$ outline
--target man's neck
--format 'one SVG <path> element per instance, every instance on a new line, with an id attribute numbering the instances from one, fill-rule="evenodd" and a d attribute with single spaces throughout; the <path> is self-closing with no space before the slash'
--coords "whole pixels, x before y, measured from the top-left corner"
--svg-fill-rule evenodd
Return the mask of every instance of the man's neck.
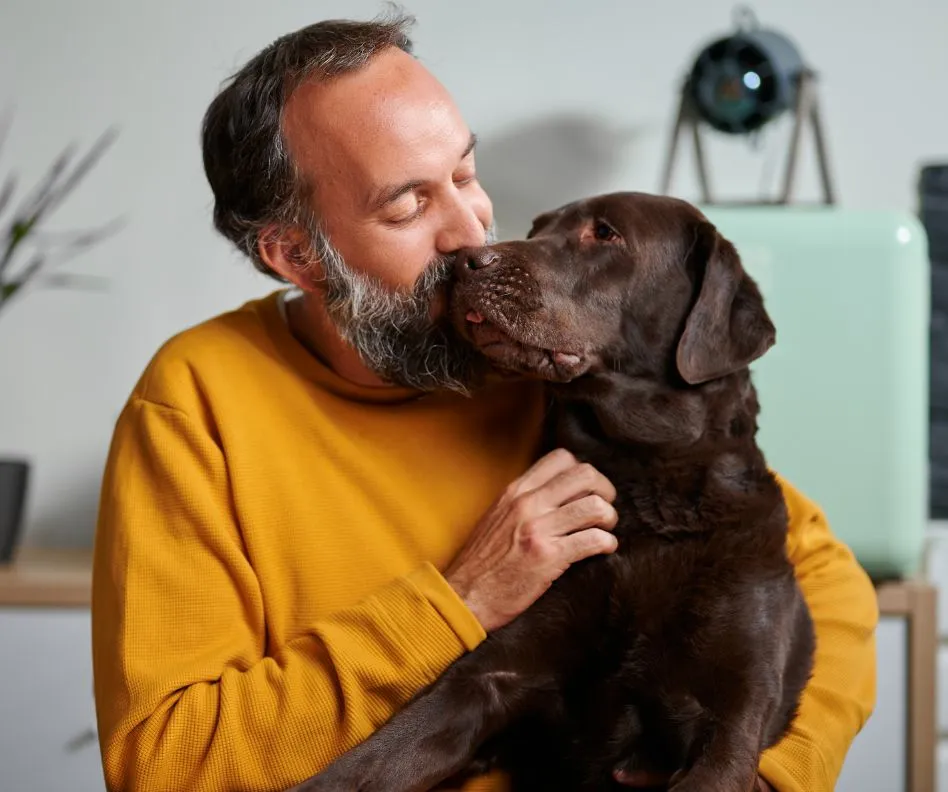
<path id="1" fill-rule="evenodd" d="M 325 311 L 318 295 L 304 292 L 290 295 L 285 303 L 287 320 L 291 332 L 306 349 L 340 377 L 359 386 L 385 388 L 393 387 L 366 367 L 356 351 L 343 340 Z"/>

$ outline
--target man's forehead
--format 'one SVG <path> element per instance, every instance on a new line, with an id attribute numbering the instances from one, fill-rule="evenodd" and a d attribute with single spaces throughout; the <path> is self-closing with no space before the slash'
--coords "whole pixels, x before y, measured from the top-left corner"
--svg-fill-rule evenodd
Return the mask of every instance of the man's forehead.
<path id="1" fill-rule="evenodd" d="M 307 83 L 296 90 L 287 107 L 283 126 L 291 152 L 301 169 L 319 173 L 319 179 L 343 178 L 362 191 L 400 180 L 424 176 L 424 172 L 442 167 L 445 158 L 452 155 L 456 158 L 469 142 L 470 133 L 448 92 L 419 64 L 402 52 L 403 59 L 383 53 L 362 70 L 341 76 L 326 84 Z M 394 67 L 383 59 L 396 61 Z"/>
<path id="2" fill-rule="evenodd" d="M 457 145 L 433 146 L 426 146 L 422 143 L 411 147 L 404 158 L 396 160 L 390 159 L 369 171 L 370 178 L 363 195 L 363 208 L 370 212 L 378 211 L 404 194 L 432 182 L 440 181 L 474 150 L 476 143 L 476 135 L 470 133 L 462 150 L 463 138 L 457 136 Z"/>

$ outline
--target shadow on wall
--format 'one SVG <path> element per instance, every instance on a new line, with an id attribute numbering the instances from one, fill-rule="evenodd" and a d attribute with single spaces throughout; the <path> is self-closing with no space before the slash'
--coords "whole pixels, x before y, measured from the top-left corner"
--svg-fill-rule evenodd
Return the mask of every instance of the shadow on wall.
<path id="1" fill-rule="evenodd" d="M 566 114 L 539 118 L 483 137 L 478 145 L 477 164 L 479 180 L 493 201 L 499 239 L 523 238 L 529 230 L 532 220 L 536 215 L 577 199 L 613 189 L 617 174 L 622 170 L 637 139 L 645 134 L 644 127 L 618 127 L 606 118 Z"/>

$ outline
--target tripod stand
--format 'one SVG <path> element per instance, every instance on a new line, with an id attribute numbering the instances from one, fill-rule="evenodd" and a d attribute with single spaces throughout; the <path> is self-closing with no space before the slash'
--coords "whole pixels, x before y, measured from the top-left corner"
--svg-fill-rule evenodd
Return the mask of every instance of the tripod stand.
<path id="1" fill-rule="evenodd" d="M 785 205 L 790 203 L 794 189 L 800 142 L 803 126 L 809 122 L 813 133 L 824 203 L 835 204 L 835 194 L 830 174 L 815 74 L 809 70 L 804 70 L 799 73 L 794 111 L 794 122 L 785 169 L 783 186 L 778 197 L 772 200 L 744 201 L 740 203 Z M 676 121 L 667 152 L 661 190 L 665 194 L 669 194 L 675 160 L 679 150 L 678 146 L 681 135 L 690 128 L 694 151 L 702 202 L 709 205 L 715 203 L 711 195 L 707 164 L 700 126 L 704 121 L 699 114 L 686 81 L 683 87 Z"/>

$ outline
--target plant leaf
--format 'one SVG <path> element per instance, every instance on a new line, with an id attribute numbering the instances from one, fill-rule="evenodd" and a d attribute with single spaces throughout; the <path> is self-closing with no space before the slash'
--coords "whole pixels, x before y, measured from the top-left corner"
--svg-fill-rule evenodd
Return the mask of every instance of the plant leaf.
<path id="1" fill-rule="evenodd" d="M 90 727 L 77 734 L 68 740 L 64 745 L 64 750 L 69 753 L 74 753 L 80 750 L 86 746 L 94 744 L 97 739 L 97 732 L 95 728 Z"/>
<path id="2" fill-rule="evenodd" d="M 30 217 L 40 215 L 39 209 L 49 200 L 49 196 L 56 183 L 67 169 L 77 147 L 74 142 L 66 146 L 57 157 L 23 203 L 21 211 L 17 213 L 17 220 L 24 220 Z"/>
<path id="3" fill-rule="evenodd" d="M 37 231 L 44 218 L 54 211 L 79 184 L 101 158 L 117 136 L 117 131 L 113 126 L 103 133 L 69 173 L 65 175 L 76 150 L 74 143 L 66 147 L 54 161 L 27 199 L 13 217 L 1 239 L 6 239 L 6 244 L 0 255 L 0 279 L 12 262 L 16 251 L 21 244 Z M 87 249 L 118 229 L 115 220 L 105 226 L 75 235 L 67 246 L 65 255 L 59 257 L 58 263 Z M 10 176 L 0 192 L 0 213 L 4 209 L 12 194 L 15 182 Z M 19 279 L 24 282 L 35 274 L 36 259 L 45 260 L 46 252 L 40 252 L 27 266 Z"/>
<path id="4" fill-rule="evenodd" d="M 12 196 L 16 186 L 17 178 L 16 174 L 10 174 L 6 179 L 0 192 L 0 215 L 2 215 Z"/>
<path id="5" fill-rule="evenodd" d="M 45 256 L 41 254 L 36 254 L 30 261 L 19 276 L 13 282 L 18 283 L 22 286 L 27 284 L 42 268 L 46 262 Z"/>
<path id="6" fill-rule="evenodd" d="M 104 291 L 109 282 L 107 278 L 99 276 L 95 276 L 70 273 L 57 273 L 49 276 L 44 279 L 45 284 L 53 288 L 74 289 L 89 291 Z"/>
<path id="7" fill-rule="evenodd" d="M 45 259 L 40 255 L 36 255 L 25 268 L 23 272 L 17 279 L 0 284 L 0 295 L 2 295 L 1 306 L 7 302 L 29 282 L 31 278 L 35 276 L 43 266 Z"/>
<path id="8" fill-rule="evenodd" d="M 68 166 L 75 144 L 70 144 L 56 159 L 38 184 L 16 213 L 3 236 L 7 241 L 6 248 L 0 256 L 0 274 L 10 265 L 16 248 L 25 239 L 29 232 L 42 217 L 42 207 L 49 201 L 48 197 L 55 183 Z"/>
<path id="9" fill-rule="evenodd" d="M 79 248 L 87 248 L 118 232 L 125 223 L 124 218 L 115 218 L 111 221 L 97 228 L 81 231 L 58 231 L 32 230 L 31 235 L 36 246 L 48 250 L 56 247 Z"/>
<path id="10" fill-rule="evenodd" d="M 77 164 L 70 175 L 54 190 L 49 193 L 43 205 L 37 208 L 37 215 L 54 211 L 62 202 L 79 184 L 98 162 L 117 137 L 117 130 L 113 126 L 104 132 Z"/>
<path id="11" fill-rule="evenodd" d="M 0 119 L 0 154 L 6 141 L 9 131 L 12 126 L 13 114 L 12 109 L 7 109 Z"/>
<path id="12" fill-rule="evenodd" d="M 84 250 L 93 246 L 119 231 L 125 224 L 125 220 L 121 218 L 114 218 L 112 221 L 98 228 L 77 233 L 69 244 L 69 247 L 75 250 Z"/>
<path id="13" fill-rule="evenodd" d="M 123 224 L 122 219 L 115 219 L 110 223 L 96 229 L 75 234 L 68 244 L 57 250 L 42 249 L 34 254 L 32 259 L 22 271 L 15 274 L 13 280 L 21 282 L 25 282 L 36 275 L 41 267 L 49 269 L 57 268 L 66 262 L 84 253 L 105 238 L 117 231 Z M 69 285 L 67 276 L 63 281 L 55 284 L 63 288 Z M 77 280 L 86 276 L 76 276 Z M 93 276 L 88 277 L 94 281 Z"/>

